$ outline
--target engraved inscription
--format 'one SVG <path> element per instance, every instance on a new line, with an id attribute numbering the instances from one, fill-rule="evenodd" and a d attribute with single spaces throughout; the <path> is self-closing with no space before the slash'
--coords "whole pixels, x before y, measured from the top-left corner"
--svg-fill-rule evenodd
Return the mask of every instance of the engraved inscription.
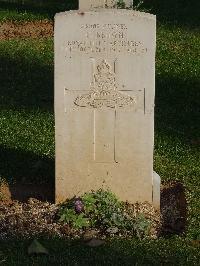
<path id="1" fill-rule="evenodd" d="M 107 61 L 106 60 L 102 60 L 102 62 L 96 67 L 96 71 L 93 75 L 93 80 L 91 83 L 91 92 L 77 97 L 74 103 L 78 106 L 83 107 L 102 108 L 100 107 L 116 108 L 120 108 L 136 104 L 136 98 L 132 96 L 130 96 L 117 90 L 116 79 L 115 74 L 111 69 L 111 65 L 107 63 Z"/>
<path id="2" fill-rule="evenodd" d="M 110 24 L 112 23 L 102 24 L 95 23 L 93 24 L 84 24 L 80 27 L 86 29 L 99 29 L 101 28 L 105 30 L 105 29 L 112 30 L 126 30 L 127 28 L 127 26 L 125 24 L 121 23 L 116 23 Z"/>
<path id="3" fill-rule="evenodd" d="M 83 53 L 87 54 L 92 53 L 92 54 L 107 53 L 125 53 L 139 55 L 147 53 L 147 49 L 141 41 L 137 40 L 133 40 L 129 39 L 127 32 L 128 28 L 125 24 L 83 24 L 80 29 L 83 37 L 84 38 L 76 40 L 68 40 L 66 43 L 66 52 L 68 56 L 74 53 Z"/>

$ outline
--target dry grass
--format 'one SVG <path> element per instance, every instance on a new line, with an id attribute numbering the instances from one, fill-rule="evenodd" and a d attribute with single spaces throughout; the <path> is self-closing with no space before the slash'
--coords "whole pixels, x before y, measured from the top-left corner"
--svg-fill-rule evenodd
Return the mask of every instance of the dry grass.
<path id="1" fill-rule="evenodd" d="M 48 20 L 39 20 L 37 21 L 20 21 L 22 22 L 10 21 L 4 22 L 0 24 L 0 41 L 5 40 L 19 39 L 34 38 L 32 39 L 39 38 L 45 38 L 52 37 L 53 35 L 53 22 Z"/>

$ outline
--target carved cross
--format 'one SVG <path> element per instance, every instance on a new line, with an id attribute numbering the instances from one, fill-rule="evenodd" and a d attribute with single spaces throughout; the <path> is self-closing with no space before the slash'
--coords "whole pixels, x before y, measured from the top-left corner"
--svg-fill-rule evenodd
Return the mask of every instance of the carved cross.
<path id="1" fill-rule="evenodd" d="M 116 154 L 116 144 L 115 137 L 116 139 L 117 118 L 118 112 L 124 111 L 123 112 L 130 111 L 134 112 L 137 110 L 138 106 L 137 98 L 133 94 L 133 90 L 128 90 L 123 88 L 119 88 L 116 81 L 116 64 L 117 60 L 114 61 L 113 68 L 104 58 L 98 65 L 95 59 L 91 58 L 92 68 L 92 74 L 93 80 L 91 80 L 90 89 L 86 90 L 72 90 L 80 95 L 74 99 L 74 110 L 79 108 L 79 111 L 83 110 L 91 110 L 93 113 L 93 158 L 96 163 L 104 162 L 117 163 Z M 144 113 L 145 111 L 145 90 L 139 90 L 139 94 L 144 93 Z M 65 88 L 65 98 L 72 91 L 66 88 Z"/>

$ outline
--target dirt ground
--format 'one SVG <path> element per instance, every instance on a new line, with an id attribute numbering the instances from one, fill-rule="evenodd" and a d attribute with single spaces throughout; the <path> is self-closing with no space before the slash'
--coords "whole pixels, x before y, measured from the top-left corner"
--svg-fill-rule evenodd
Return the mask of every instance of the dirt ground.
<path id="1" fill-rule="evenodd" d="M 9 186 L 4 183 L 0 187 L 0 240 L 15 237 L 15 236 L 22 237 L 36 237 L 39 235 L 45 235 L 49 236 L 56 235 L 62 237 L 70 237 L 72 238 L 81 237 L 87 232 L 87 228 L 83 230 L 75 230 L 67 224 L 60 223 L 57 215 L 60 206 L 48 201 L 47 199 L 52 199 L 54 195 L 54 191 L 51 187 L 38 185 L 27 185 L 23 184 L 21 185 Z M 146 202 L 144 203 L 129 204 L 128 201 L 125 206 L 135 214 L 143 214 L 151 223 L 150 236 L 153 238 L 157 238 L 160 227 L 160 213 L 154 209 L 152 205 Z M 123 230 L 121 229 L 116 232 L 119 237 L 131 237 L 131 231 Z M 105 239 L 108 234 L 102 226 L 98 230 L 98 236 Z M 29 196 L 35 196 L 33 198 Z"/>
<path id="2" fill-rule="evenodd" d="M 54 234 L 62 236 L 67 235 L 71 237 L 80 234 L 84 232 L 75 232 L 66 225 L 63 226 L 55 221 L 56 213 L 58 209 L 57 205 L 53 203 L 54 199 L 54 189 L 52 186 L 44 185 L 20 184 L 9 186 L 4 183 L 0 187 L 0 238 L 2 238 L 22 232 L 25 236 L 34 235 L 35 233 Z M 151 219 L 153 223 L 153 228 L 152 235 L 158 237 L 159 235 L 180 234 L 186 230 L 187 224 L 187 206 L 184 188 L 181 183 L 172 183 L 161 186 L 161 204 L 160 215 L 149 203 L 142 203 L 137 206 L 141 206 L 142 213 L 146 213 Z"/>
<path id="3" fill-rule="evenodd" d="M 46 20 L 41 20 L 37 21 L 31 21 L 19 22 L 11 21 L 0 23 L 0 40 L 6 40 L 19 39 L 19 38 L 23 39 L 28 38 L 45 38 L 52 37 L 53 35 L 53 22 Z"/>
<path id="4" fill-rule="evenodd" d="M 185 190 L 182 184 L 180 183 L 168 183 L 170 184 L 166 184 L 161 187 L 161 201 L 160 205 L 162 220 L 162 230 L 161 228 L 162 234 L 178 233 L 176 234 L 182 233 L 186 230 L 187 224 L 187 203 L 185 194 Z"/>

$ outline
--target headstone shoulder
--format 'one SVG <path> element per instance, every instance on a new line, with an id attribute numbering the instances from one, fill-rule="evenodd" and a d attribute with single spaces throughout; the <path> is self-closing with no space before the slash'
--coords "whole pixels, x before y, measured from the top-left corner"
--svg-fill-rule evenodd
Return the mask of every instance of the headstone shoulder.
<path id="1" fill-rule="evenodd" d="M 83 16 L 83 18 L 85 14 L 90 14 L 97 13 L 101 14 L 103 12 L 104 14 L 108 14 L 112 13 L 113 15 L 117 13 L 120 14 L 128 16 L 132 16 L 155 20 L 156 22 L 156 15 L 144 12 L 140 12 L 135 10 L 114 9 L 110 9 L 98 8 L 99 9 L 80 11 L 82 10 L 73 10 L 62 12 L 56 13 L 54 19 L 55 17 L 55 21 L 58 17 L 68 16 L 72 15 Z"/>

